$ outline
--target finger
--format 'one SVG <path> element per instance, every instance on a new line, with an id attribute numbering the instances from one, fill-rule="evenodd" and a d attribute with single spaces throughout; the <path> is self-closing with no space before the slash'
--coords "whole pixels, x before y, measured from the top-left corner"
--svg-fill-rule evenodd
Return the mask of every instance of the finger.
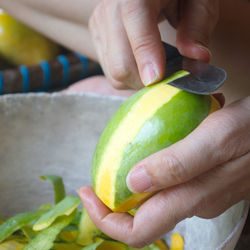
<path id="1" fill-rule="evenodd" d="M 204 174 L 197 179 L 197 188 L 200 189 L 200 194 L 203 192 L 202 196 L 200 195 L 200 200 L 196 209 L 195 215 L 204 218 L 212 218 L 216 217 L 229 208 L 233 205 L 242 200 L 249 199 L 250 187 L 250 181 L 249 183 L 250 175 L 250 152 L 244 155 L 221 166 L 211 170 L 207 173 Z M 207 183 L 206 188 L 202 187 L 203 183 Z"/>
<path id="2" fill-rule="evenodd" d="M 178 24 L 180 17 L 179 8 L 180 10 L 180 1 L 170 1 L 166 8 L 163 11 L 163 17 L 168 20 L 169 24 L 176 29 L 177 29 Z"/>
<path id="3" fill-rule="evenodd" d="M 209 62 L 211 55 L 208 49 L 208 45 L 212 32 L 215 27 L 218 20 L 219 6 L 218 8 L 219 2 L 218 0 L 190 0 L 186 1 L 182 1 L 180 22 L 178 26 L 177 35 L 177 46 L 181 54 L 188 57 Z"/>
<path id="4" fill-rule="evenodd" d="M 230 105 L 223 109 L 212 114 L 202 122 L 200 126 L 184 139 L 161 151 L 152 155 L 138 163 L 130 172 L 127 177 L 127 184 L 130 190 L 136 193 L 151 192 L 175 185 L 188 181 L 206 171 L 227 161 L 238 157 L 246 153 L 250 148 L 250 140 L 243 140 L 250 137 L 249 123 L 250 117 L 249 108 L 246 107 L 249 105 L 249 100 L 242 100 L 241 102 Z M 240 123 L 239 121 L 246 121 Z"/>
<path id="5" fill-rule="evenodd" d="M 112 213 L 95 195 L 92 188 L 89 187 L 81 189 L 79 193 L 91 218 L 100 230 L 111 237 L 134 247 L 143 247 L 155 241 L 173 228 L 177 223 L 185 218 L 197 215 L 207 218 L 211 218 L 217 216 L 237 202 L 244 199 L 250 188 L 249 184 L 250 168 L 249 170 L 250 152 L 240 158 L 222 166 L 212 170 L 187 183 L 172 187 L 161 191 L 142 204 L 136 213 L 134 218 L 126 213 Z"/>
<path id="6" fill-rule="evenodd" d="M 114 239 L 125 241 L 124 239 L 130 237 L 133 225 L 133 217 L 126 213 L 114 213 L 107 207 L 102 203 L 100 199 L 96 196 L 92 187 L 87 186 L 77 190 L 89 215 L 95 224 L 100 230 L 108 235 Z"/>
<path id="7" fill-rule="evenodd" d="M 159 239 L 162 235 L 168 231 L 177 223 L 176 219 L 184 218 L 182 214 L 186 217 L 185 208 L 177 210 L 171 208 L 175 206 L 179 207 L 183 205 L 183 200 L 180 198 L 184 198 L 184 194 L 179 196 L 171 195 L 170 192 L 163 192 L 154 196 L 147 202 L 142 205 L 136 213 L 134 217 L 126 213 L 114 213 L 107 208 L 98 198 L 91 187 L 83 187 L 78 192 L 89 215 L 97 227 L 103 232 L 112 238 L 120 241 L 134 247 L 143 247 Z M 185 207 L 189 207 L 187 203 Z M 169 204 L 173 205 L 170 208 Z M 164 214 L 168 216 L 161 216 Z"/>
<path id="8" fill-rule="evenodd" d="M 106 76 L 106 74 L 105 70 L 106 70 L 104 57 L 102 51 L 102 46 L 103 46 L 107 47 L 104 45 L 106 42 L 104 38 L 104 32 L 101 28 L 99 24 L 98 18 L 103 18 L 105 18 L 104 17 L 101 11 L 102 5 L 102 3 L 101 3 L 99 4 L 98 4 L 93 13 L 89 21 L 89 28 L 92 39 L 100 65 L 101 65 L 104 72 Z M 99 14 L 100 11 L 100 15 Z"/>
<path id="9" fill-rule="evenodd" d="M 113 79 L 126 85 L 130 88 L 135 89 L 139 89 L 143 87 L 139 74 L 138 70 L 128 38 L 126 34 L 124 26 L 121 19 L 120 12 L 118 9 L 119 2 L 115 0 L 104 1 L 105 11 L 105 16 L 107 28 L 107 43 L 108 47 L 107 60 L 107 65 L 109 68 L 110 73 Z"/>
<path id="10" fill-rule="evenodd" d="M 89 29 L 90 29 L 93 42 L 96 49 L 96 53 L 105 75 L 109 80 L 114 87 L 118 89 L 127 89 L 128 87 L 123 83 L 114 79 L 113 78 L 109 70 L 109 66 L 107 57 L 108 51 L 108 43 L 107 39 L 106 28 L 107 24 L 106 23 L 105 14 L 103 10 L 104 8 L 103 2 L 100 2 L 96 8 L 95 9 L 91 18 L 89 22 Z"/>
<path id="11" fill-rule="evenodd" d="M 144 85 L 149 85 L 154 83 L 160 80 L 164 76 L 165 70 L 165 55 L 163 47 L 161 43 L 161 39 L 160 34 L 158 27 L 158 19 L 160 12 L 160 7 L 161 1 L 158 0 L 156 1 L 143 0 L 139 1 L 128 0 L 123 2 L 121 13 L 124 24 L 132 49 L 139 70 L 140 76 Z M 164 2 L 167 4 L 168 0 Z M 156 7 L 158 7 L 158 11 Z"/>
<path id="12" fill-rule="evenodd" d="M 202 207 L 201 203 L 203 200 L 203 194 L 207 194 L 207 183 L 198 184 L 202 182 L 197 181 L 197 182 L 179 185 L 162 191 L 156 194 L 144 203 L 141 206 L 136 213 L 134 218 L 126 213 L 112 213 L 95 195 L 92 188 L 85 188 L 80 190 L 80 195 L 87 210 L 89 215 L 93 221 L 100 230 L 114 239 L 121 241 L 133 247 L 141 248 L 152 243 L 174 228 L 177 223 L 185 218 L 193 216 L 196 211 L 198 211 L 198 207 Z M 203 189 L 199 189 L 201 185 Z"/>

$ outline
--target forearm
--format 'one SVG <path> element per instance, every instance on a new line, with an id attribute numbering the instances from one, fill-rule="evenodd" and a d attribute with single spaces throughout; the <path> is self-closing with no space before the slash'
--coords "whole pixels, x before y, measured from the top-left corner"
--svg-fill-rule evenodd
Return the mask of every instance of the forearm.
<path id="1" fill-rule="evenodd" d="M 94 9 L 100 0 L 44 0 L 1 0 L 0 3 L 4 5 L 3 8 L 8 8 L 15 4 L 15 2 L 21 5 L 25 5 L 34 9 L 40 12 L 63 19 L 65 19 L 87 25 L 90 17 Z M 20 12 L 17 8 L 14 12 Z"/>
<path id="2" fill-rule="evenodd" d="M 92 43 L 88 29 L 87 24 L 71 21 L 65 18 L 57 16 L 50 15 L 44 12 L 40 11 L 22 3 L 23 1 L 18 1 L 0 0 L 0 6 L 13 16 L 29 26 L 40 32 L 55 41 L 73 50 L 83 54 L 91 58 L 92 59 L 96 60 L 96 55 Z M 36 3 L 41 2 L 39 1 L 35 1 Z M 57 2 L 54 0 L 50 2 Z"/>

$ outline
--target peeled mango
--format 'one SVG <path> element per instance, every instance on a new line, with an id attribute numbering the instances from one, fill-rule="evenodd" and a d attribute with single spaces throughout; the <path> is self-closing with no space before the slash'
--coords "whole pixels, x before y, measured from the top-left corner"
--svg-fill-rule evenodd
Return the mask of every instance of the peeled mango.
<path id="1" fill-rule="evenodd" d="M 37 64 L 44 60 L 49 61 L 55 58 L 59 53 L 59 47 L 58 45 L 32 29 L 21 23 L 0 9 L 0 56 L 7 60 L 10 63 L 18 66 L 21 65 L 25 65 L 29 66 Z"/>
<path id="2" fill-rule="evenodd" d="M 92 170 L 92 180 L 96 194 L 102 201 L 107 206 L 115 212 L 126 212 L 140 205 L 146 199 L 152 195 L 152 193 L 132 193 L 128 188 L 126 182 L 126 178 L 131 168 L 137 163 L 143 159 L 173 144 L 182 139 L 192 131 L 211 113 L 221 108 L 215 97 L 210 95 L 206 96 L 198 95 L 186 92 L 167 84 L 176 78 L 183 77 L 183 72 L 177 72 L 174 76 L 166 79 L 159 83 L 152 86 L 143 88 L 124 102 L 111 119 L 104 130 L 97 145 L 93 159 Z"/>

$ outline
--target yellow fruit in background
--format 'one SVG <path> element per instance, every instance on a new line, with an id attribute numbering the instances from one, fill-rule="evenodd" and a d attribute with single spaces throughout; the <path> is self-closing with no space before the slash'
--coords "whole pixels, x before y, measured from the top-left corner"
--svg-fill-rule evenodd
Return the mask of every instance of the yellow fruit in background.
<path id="1" fill-rule="evenodd" d="M 0 56 L 4 58 L 11 63 L 17 65 L 28 65 L 26 66 L 34 65 L 44 60 L 49 61 L 53 59 L 58 55 L 59 51 L 59 46 L 42 35 L 23 24 L 13 18 L 9 15 L 4 12 L 5 11 L 0 10 Z"/>

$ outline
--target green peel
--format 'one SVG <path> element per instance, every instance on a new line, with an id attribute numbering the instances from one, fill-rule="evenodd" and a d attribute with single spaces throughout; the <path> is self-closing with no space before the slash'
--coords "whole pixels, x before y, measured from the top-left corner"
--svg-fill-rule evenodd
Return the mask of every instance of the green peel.
<path id="1" fill-rule="evenodd" d="M 51 226 L 47 228 L 42 231 L 26 245 L 23 249 L 24 250 L 50 250 L 53 246 L 55 240 L 57 236 L 61 231 L 63 228 L 70 224 L 70 222 L 74 219 L 75 213 L 73 213 L 68 216 L 62 216 L 55 221 Z"/>
<path id="2" fill-rule="evenodd" d="M 38 231 L 42 230 L 48 227 L 60 216 L 66 215 L 70 215 L 78 206 L 81 202 L 80 198 L 76 196 L 66 196 L 65 198 L 56 205 L 49 211 L 45 214 L 34 224 L 33 229 L 33 230 Z"/>
<path id="3" fill-rule="evenodd" d="M 61 200 L 65 198 L 65 189 L 64 185 L 63 180 L 61 177 L 54 175 L 44 175 L 39 177 L 43 180 L 48 180 L 53 184 L 54 194 L 54 198 L 55 204 L 59 203 Z"/>
<path id="4" fill-rule="evenodd" d="M 27 212 L 25 213 L 21 213 L 5 221 L 0 227 L 0 243 L 3 241 L 13 233 L 39 217 L 47 211 L 41 210 L 36 210 L 34 211 Z"/>

